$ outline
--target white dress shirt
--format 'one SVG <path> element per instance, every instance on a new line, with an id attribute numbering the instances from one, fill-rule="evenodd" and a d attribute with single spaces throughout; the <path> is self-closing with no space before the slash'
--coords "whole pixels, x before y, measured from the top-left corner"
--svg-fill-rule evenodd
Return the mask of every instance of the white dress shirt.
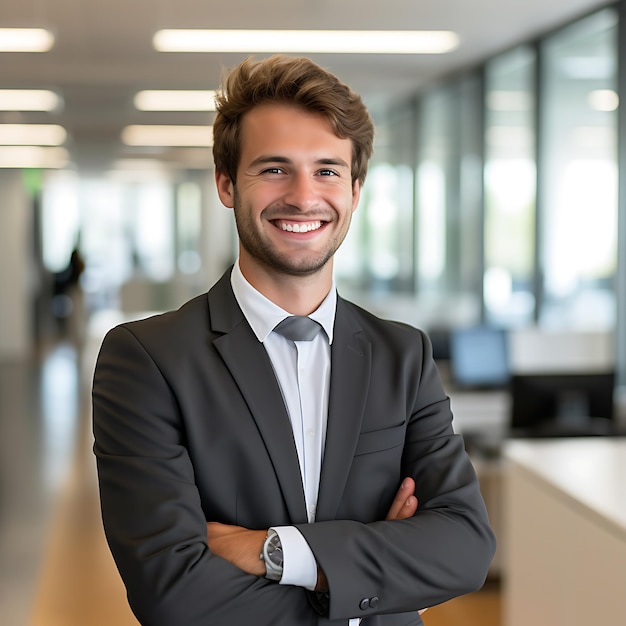
<path id="1" fill-rule="evenodd" d="M 319 482 L 326 432 L 330 378 L 330 345 L 332 341 L 336 301 L 336 291 L 334 282 L 327 296 L 318 309 L 309 316 L 320 324 L 325 332 L 321 332 L 311 341 L 292 341 L 273 331 L 274 327 L 291 314 L 276 305 L 259 292 L 246 281 L 237 261 L 231 275 L 231 282 L 236 299 L 255 335 L 264 345 L 272 363 L 291 422 L 295 444 L 298 455 L 309 523 L 314 522 L 318 496 Z M 300 586 L 313 590 L 317 580 L 317 563 L 307 543 L 295 527 L 274 527 L 280 537 L 284 559 L 281 583 Z"/>
<path id="2" fill-rule="evenodd" d="M 231 274 L 231 283 L 235 297 L 243 313 L 259 341 L 263 343 L 272 363 L 290 419 L 299 460 L 309 523 L 314 523 L 318 496 L 320 474 L 323 457 L 327 423 L 330 380 L 330 347 L 332 341 L 337 298 L 334 279 L 327 296 L 318 308 L 308 316 L 319 323 L 325 332 L 319 332 L 312 341 L 292 341 L 273 331 L 276 325 L 291 314 L 276 305 L 255 289 L 244 277 L 237 261 Z M 302 534 L 293 526 L 272 527 L 279 535 L 283 552 L 283 574 L 279 584 L 297 585 L 314 591 L 317 581 L 317 564 L 314 556 Z M 349 619 L 348 626 L 358 626 L 360 618 Z"/>

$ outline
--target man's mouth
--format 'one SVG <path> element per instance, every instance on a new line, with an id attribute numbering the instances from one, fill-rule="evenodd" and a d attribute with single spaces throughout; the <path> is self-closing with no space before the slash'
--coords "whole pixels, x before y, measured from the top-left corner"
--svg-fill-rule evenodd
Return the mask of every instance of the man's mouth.
<path id="1" fill-rule="evenodd" d="M 323 222 L 319 220 L 307 222 L 295 222 L 291 221 L 277 220 L 276 224 L 281 230 L 289 232 L 303 233 L 317 230 L 321 227 Z"/>

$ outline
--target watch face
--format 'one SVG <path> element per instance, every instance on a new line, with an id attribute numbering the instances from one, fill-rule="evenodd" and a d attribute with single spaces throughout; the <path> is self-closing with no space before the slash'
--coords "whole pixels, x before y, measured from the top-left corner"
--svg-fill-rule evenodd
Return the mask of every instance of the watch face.
<path id="1" fill-rule="evenodd" d="M 267 556 L 270 561 L 275 565 L 282 568 L 283 564 L 283 558 L 282 547 L 278 535 L 273 535 L 268 542 L 267 551 Z"/>

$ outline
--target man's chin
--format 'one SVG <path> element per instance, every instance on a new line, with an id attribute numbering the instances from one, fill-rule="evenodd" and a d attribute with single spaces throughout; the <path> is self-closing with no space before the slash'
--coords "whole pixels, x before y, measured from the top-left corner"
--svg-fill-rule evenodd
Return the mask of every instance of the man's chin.
<path id="1" fill-rule="evenodd" d="M 266 259 L 264 263 L 268 268 L 276 272 L 295 277 L 306 277 L 314 275 L 322 271 L 327 265 L 332 257 L 320 259 L 309 259 L 296 262 L 290 258 L 280 258 Z"/>

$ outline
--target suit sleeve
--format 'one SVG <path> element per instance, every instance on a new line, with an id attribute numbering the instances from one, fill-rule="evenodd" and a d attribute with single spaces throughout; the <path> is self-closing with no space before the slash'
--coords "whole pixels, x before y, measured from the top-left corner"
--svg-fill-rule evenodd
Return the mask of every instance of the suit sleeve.
<path id="1" fill-rule="evenodd" d="M 212 554 L 207 546 L 206 523 L 194 477 L 194 472 L 185 444 L 185 432 L 175 396 L 153 360 L 132 332 L 123 326 L 109 332 L 103 343 L 95 370 L 93 390 L 93 422 L 103 521 L 107 540 L 125 585 L 132 610 L 144 626 L 198 626 L 213 623 L 249 623 L 252 608 L 267 619 L 267 624 L 289 624 L 288 615 L 304 624 L 310 623 L 298 607 L 306 606 L 303 589 L 282 587 L 264 579 L 248 575 L 225 560 Z"/>
<path id="2" fill-rule="evenodd" d="M 367 524 L 349 520 L 326 521 L 298 527 L 308 542 L 329 583 L 330 597 L 329 618 L 333 619 L 380 614 L 408 612 L 435 605 L 460 595 L 476 590 L 482 586 L 495 551 L 495 543 L 474 469 L 465 451 L 462 438 L 453 432 L 449 401 L 442 387 L 427 337 L 421 333 L 422 343 L 417 352 L 424 354 L 420 365 L 412 374 L 415 391 L 407 417 L 408 423 L 402 457 L 402 476 L 412 476 L 416 482 L 416 494 L 419 503 L 417 513 L 408 520 L 378 521 Z"/>

